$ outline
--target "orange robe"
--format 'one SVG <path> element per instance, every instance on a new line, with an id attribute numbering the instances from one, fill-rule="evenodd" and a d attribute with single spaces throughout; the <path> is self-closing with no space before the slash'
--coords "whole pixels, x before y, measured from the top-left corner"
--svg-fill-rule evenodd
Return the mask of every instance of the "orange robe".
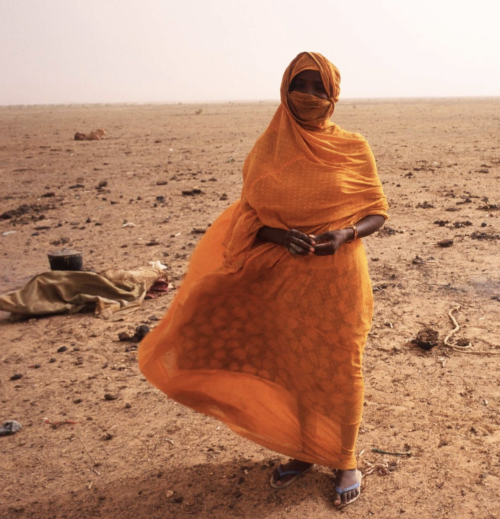
<path id="1" fill-rule="evenodd" d="M 317 54 L 304 53 L 294 60 L 285 74 L 281 104 L 267 129 L 254 146 L 243 167 L 244 182 L 241 197 L 214 222 L 195 249 L 184 281 L 164 319 L 140 344 L 139 365 L 147 379 L 173 399 L 191 408 L 220 419 L 237 433 L 265 447 L 297 459 L 341 469 L 356 467 L 355 444 L 361 419 L 363 400 L 362 353 L 371 322 L 373 302 L 366 257 L 361 239 L 343 246 L 332 256 L 292 257 L 283 246 L 260 241 L 256 233 L 263 226 L 285 229 L 297 229 L 308 234 L 319 234 L 328 230 L 343 228 L 369 215 L 387 215 L 387 205 L 376 170 L 374 158 L 366 141 L 360 135 L 347 132 L 325 120 L 313 129 L 301 123 L 290 108 L 289 81 L 300 67 L 319 70 L 333 106 L 335 97 L 335 75 L 325 58 Z"/>

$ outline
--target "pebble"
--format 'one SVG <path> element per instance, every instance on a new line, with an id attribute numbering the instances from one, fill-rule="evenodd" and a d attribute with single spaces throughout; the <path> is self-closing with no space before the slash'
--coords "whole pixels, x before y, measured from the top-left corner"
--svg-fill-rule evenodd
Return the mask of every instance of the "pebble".
<path id="1" fill-rule="evenodd" d="M 139 325 L 136 329 L 134 338 L 139 341 L 140 341 L 150 332 L 150 328 L 146 325 Z"/>
<path id="2" fill-rule="evenodd" d="M 58 351 L 56 352 L 61 353 L 67 351 L 68 348 L 66 346 L 62 346 L 56 350 Z"/>

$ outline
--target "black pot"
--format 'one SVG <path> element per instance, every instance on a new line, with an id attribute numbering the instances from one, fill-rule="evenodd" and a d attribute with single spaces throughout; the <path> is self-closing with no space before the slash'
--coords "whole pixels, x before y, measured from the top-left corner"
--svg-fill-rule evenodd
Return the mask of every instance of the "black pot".
<path id="1" fill-rule="evenodd" d="M 51 271 L 79 271 L 83 270 L 83 260 L 82 253 L 74 250 L 67 249 L 63 249 L 60 251 L 52 252 L 48 253 L 48 257 L 50 265 Z"/>

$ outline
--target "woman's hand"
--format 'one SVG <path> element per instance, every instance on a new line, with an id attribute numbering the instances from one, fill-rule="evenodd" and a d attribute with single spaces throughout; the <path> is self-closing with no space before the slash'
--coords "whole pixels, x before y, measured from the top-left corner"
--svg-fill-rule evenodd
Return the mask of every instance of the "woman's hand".
<path id="1" fill-rule="evenodd" d="M 310 238 L 316 242 L 314 255 L 321 256 L 332 255 L 345 243 L 350 240 L 354 239 L 354 229 L 351 227 L 342 229 L 329 231 L 317 236 L 310 235 Z M 382 227 L 385 221 L 384 217 L 380 215 L 369 215 L 356 223 L 357 233 L 358 238 L 366 237 L 372 234 Z"/>
<path id="2" fill-rule="evenodd" d="M 292 229 L 285 233 L 283 244 L 290 254 L 297 256 L 302 256 L 311 255 L 315 253 L 316 240 L 312 237 L 297 230 Z"/>
<path id="3" fill-rule="evenodd" d="M 314 248 L 314 254 L 318 256 L 323 256 L 332 255 L 346 242 L 353 237 L 354 232 L 352 228 L 348 228 L 344 229 L 329 231 L 317 236 L 312 235 L 309 237 L 317 243 Z"/>
<path id="4" fill-rule="evenodd" d="M 287 230 L 264 226 L 258 230 L 257 236 L 262 240 L 284 246 L 292 256 L 305 256 L 313 254 L 319 256 L 333 255 L 344 243 L 354 238 L 354 231 L 352 227 L 329 231 L 317 236 L 305 234 L 295 229 Z M 385 221 L 383 216 L 375 215 L 370 215 L 359 221 L 356 225 L 359 238 L 368 236 L 380 228 Z"/>

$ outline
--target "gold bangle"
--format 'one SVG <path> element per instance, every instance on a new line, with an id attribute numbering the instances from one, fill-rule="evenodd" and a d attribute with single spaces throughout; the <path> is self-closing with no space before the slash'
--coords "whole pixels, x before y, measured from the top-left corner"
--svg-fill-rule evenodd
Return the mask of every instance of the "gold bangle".
<path id="1" fill-rule="evenodd" d="M 353 237 L 349 240 L 345 242 L 347 243 L 351 243 L 355 241 L 358 237 L 358 230 L 356 226 L 356 225 L 353 224 L 346 228 L 350 228 L 353 229 Z"/>

